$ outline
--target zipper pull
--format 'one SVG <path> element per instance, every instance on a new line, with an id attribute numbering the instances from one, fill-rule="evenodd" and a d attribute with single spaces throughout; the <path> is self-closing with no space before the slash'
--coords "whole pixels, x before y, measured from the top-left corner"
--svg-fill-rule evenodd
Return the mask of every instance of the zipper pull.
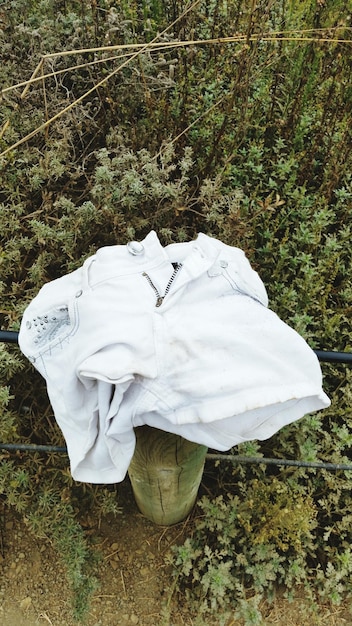
<path id="1" fill-rule="evenodd" d="M 158 295 L 155 306 L 158 307 L 160 307 L 162 305 L 164 298 L 165 297 L 159 296 Z"/>

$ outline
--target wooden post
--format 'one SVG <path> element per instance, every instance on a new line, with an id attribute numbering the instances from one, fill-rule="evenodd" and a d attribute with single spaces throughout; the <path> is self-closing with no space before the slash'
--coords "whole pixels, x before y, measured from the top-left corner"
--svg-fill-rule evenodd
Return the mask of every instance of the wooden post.
<path id="1" fill-rule="evenodd" d="M 171 525 L 182 521 L 191 511 L 196 501 L 198 490 L 202 477 L 207 447 L 186 440 L 180 436 L 146 426 L 136 428 L 136 445 L 135 452 L 128 471 L 134 495 L 138 508 L 145 516 L 156 524 L 165 525 Z"/>

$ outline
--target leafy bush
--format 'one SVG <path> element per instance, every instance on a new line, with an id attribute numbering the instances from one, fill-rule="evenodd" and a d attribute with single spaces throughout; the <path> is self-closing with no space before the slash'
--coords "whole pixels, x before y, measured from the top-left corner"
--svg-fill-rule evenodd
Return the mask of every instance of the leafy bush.
<path id="1" fill-rule="evenodd" d="M 197 598 L 197 610 L 204 614 L 211 613 L 222 615 L 223 623 L 229 618 L 229 610 L 235 610 L 248 595 L 249 591 L 258 598 L 265 592 L 272 597 L 275 590 L 281 584 L 294 591 L 296 585 L 306 581 L 304 564 L 313 545 L 312 531 L 316 524 L 316 513 L 313 501 L 274 478 L 269 485 L 255 479 L 247 485 L 239 484 L 239 488 L 246 489 L 242 497 L 230 493 L 213 498 L 203 497 L 199 504 L 203 514 L 196 522 L 194 535 L 181 546 L 175 549 L 174 564 L 182 581 L 182 587 L 192 591 L 192 599 Z"/>
<path id="2" fill-rule="evenodd" d="M 347 597 L 351 597 L 350 573 L 351 567 L 348 521 L 338 547 L 329 533 L 334 529 L 326 527 L 322 536 L 322 511 L 329 500 L 328 491 L 325 485 L 326 497 L 317 502 L 314 497 L 317 485 L 311 480 L 286 472 L 284 476 L 266 475 L 262 469 L 259 478 L 242 477 L 240 472 L 236 472 L 231 492 L 211 497 L 203 496 L 199 502 L 200 513 L 195 519 L 191 537 L 187 538 L 183 545 L 173 547 L 171 559 L 179 590 L 188 600 L 196 613 L 204 618 L 217 615 L 220 624 L 225 624 L 230 617 L 235 615 L 247 624 L 262 624 L 265 601 L 270 605 L 279 590 L 290 599 L 303 589 L 311 602 L 307 609 L 314 610 L 316 597 L 338 605 Z M 336 521 L 344 518 L 342 514 L 337 516 Z M 341 481 L 346 488 L 346 481 Z"/>

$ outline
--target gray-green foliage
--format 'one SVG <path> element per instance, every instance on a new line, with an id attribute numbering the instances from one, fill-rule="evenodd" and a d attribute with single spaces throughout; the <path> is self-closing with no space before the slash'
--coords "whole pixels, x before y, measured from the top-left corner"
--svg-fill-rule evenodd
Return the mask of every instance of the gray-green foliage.
<path id="1" fill-rule="evenodd" d="M 200 501 L 201 515 L 196 521 L 193 535 L 182 546 L 174 548 L 173 563 L 187 593 L 197 598 L 197 607 L 203 614 L 214 613 L 222 614 L 228 618 L 231 612 L 241 611 L 241 604 L 250 593 L 259 600 L 264 594 L 271 599 L 279 585 L 284 585 L 292 594 L 298 585 L 309 584 L 306 562 L 308 555 L 314 552 L 314 530 L 317 525 L 317 511 L 312 497 L 293 481 L 284 482 L 276 477 L 271 477 L 270 484 L 262 478 L 236 482 L 236 494 L 229 493 L 210 498 L 205 495 Z"/>
<path id="2" fill-rule="evenodd" d="M 201 1 L 162 38 L 162 42 L 215 38 L 244 32 L 246 41 L 186 47 L 143 53 L 43 132 L 0 158 L 1 185 L 0 192 L 0 303 L 1 327 L 18 330 L 23 309 L 43 283 L 72 270 L 99 247 L 142 237 L 153 227 L 164 243 L 189 240 L 200 230 L 244 249 L 267 285 L 271 307 L 315 348 L 351 350 L 351 184 L 350 118 L 352 105 L 350 44 L 337 40 L 350 39 L 351 1 L 257 2 Z M 248 624 L 260 623 L 259 599 L 271 596 L 279 583 L 290 594 L 299 582 L 324 599 L 337 603 L 350 593 L 351 555 L 351 473 L 299 469 L 274 472 L 244 465 L 236 470 L 218 468 L 220 492 L 201 501 L 201 515 L 190 538 L 174 555 L 178 586 L 202 604 L 202 612 L 238 612 Z M 14 0 L 0 10 L 1 82 L 6 86 L 29 77 L 44 53 L 95 46 L 149 41 L 184 11 L 185 2 L 115 2 L 103 0 L 97 3 Z M 90 558 L 81 541 L 72 502 L 77 503 L 76 489 L 67 473 L 67 459 L 52 453 L 49 464 L 56 472 L 47 473 L 43 457 L 12 457 L 2 454 L 1 487 L 4 500 L 29 520 L 32 530 L 56 537 L 60 526 L 68 541 L 59 545 L 74 585 L 77 576 L 69 546 L 69 536 L 79 553 L 76 563 L 84 579 Z M 267 442 L 246 444 L 240 453 L 349 463 L 351 443 L 351 372 L 344 366 L 323 365 L 325 387 L 332 400 L 332 408 L 287 427 Z M 2 94 L 0 124 L 9 123 L 0 140 L 1 152 L 84 93 L 116 67 L 110 51 L 99 55 L 105 62 L 70 71 L 69 66 L 93 62 L 98 52 L 53 58 L 44 71 L 66 70 L 46 80 L 46 108 L 40 84 L 33 86 L 22 101 L 20 89 Z M 43 383 L 14 347 L 1 347 L 0 440 L 63 444 L 51 414 Z M 99 502 L 101 512 L 115 507 L 110 494 L 92 490 L 83 508 Z M 49 523 L 45 515 L 47 500 L 53 499 L 59 526 Z M 305 29 L 305 37 L 332 38 L 328 41 L 289 40 L 290 32 Z M 273 31 L 285 31 L 284 36 L 266 36 Z"/>

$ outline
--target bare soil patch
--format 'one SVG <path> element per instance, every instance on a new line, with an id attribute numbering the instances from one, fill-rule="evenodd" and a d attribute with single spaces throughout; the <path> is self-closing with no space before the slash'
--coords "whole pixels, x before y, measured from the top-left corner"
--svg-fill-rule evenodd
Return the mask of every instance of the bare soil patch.
<path id="1" fill-rule="evenodd" d="M 102 520 L 92 520 L 87 532 L 91 535 L 97 550 L 102 555 L 96 568 L 99 586 L 93 597 L 84 626 L 160 626 L 192 626 L 195 622 L 186 605 L 174 598 L 170 617 L 166 617 L 165 608 L 169 598 L 172 581 L 171 570 L 165 562 L 165 555 L 173 544 L 184 541 L 190 530 L 189 521 L 170 527 L 158 527 L 140 514 L 135 503 L 128 479 L 121 486 L 119 501 L 123 512 L 116 517 L 107 517 Z M 36 539 L 29 533 L 23 523 L 7 513 L 3 522 L 1 554 L 0 559 L 0 626 L 78 626 L 72 617 L 70 593 L 65 575 L 64 567 L 50 543 Z M 264 625 L 297 626 L 351 626 L 351 617 L 345 608 L 321 607 L 318 615 L 307 614 L 307 606 L 304 598 L 291 604 L 284 600 L 278 600 L 271 609 L 267 610 Z M 234 618 L 228 626 L 240 626 L 241 622 Z M 208 626 L 216 626 L 212 618 Z"/>

